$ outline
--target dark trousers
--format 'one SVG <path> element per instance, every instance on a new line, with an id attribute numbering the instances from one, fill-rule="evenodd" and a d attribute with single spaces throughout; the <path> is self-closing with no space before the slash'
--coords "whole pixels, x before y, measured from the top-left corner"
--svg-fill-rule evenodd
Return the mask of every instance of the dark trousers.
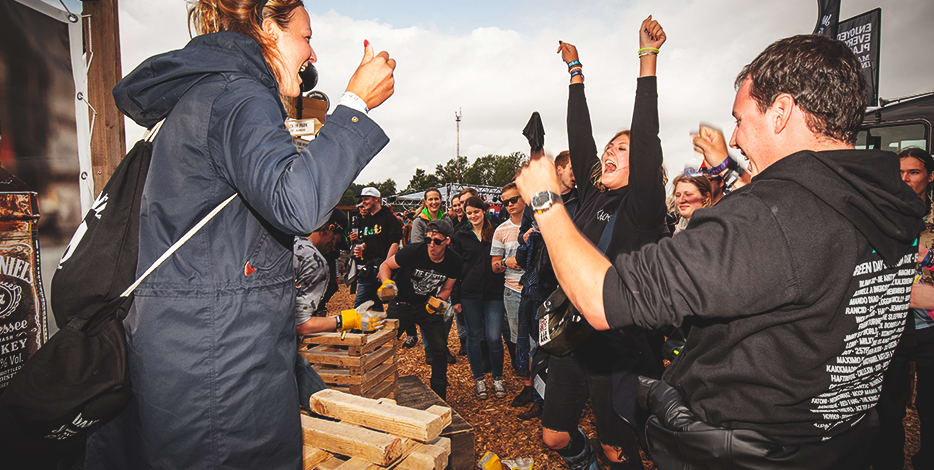
<path id="1" fill-rule="evenodd" d="M 924 428 L 934 426 L 934 403 L 926 403 L 934 398 L 934 337 L 934 327 L 914 330 L 914 316 L 912 312 L 908 316 L 908 323 L 885 376 L 881 395 L 877 406 L 880 422 L 879 435 L 873 447 L 873 470 L 903 469 L 905 444 L 903 420 L 911 396 L 912 378 L 910 372 L 910 362 L 915 361 L 917 378 L 917 406 L 920 423 L 920 433 L 921 449 L 915 459 L 915 468 L 924 469 L 934 468 L 934 436 Z"/>
<path id="2" fill-rule="evenodd" d="M 538 293 L 538 289 L 532 285 L 532 287 L 526 286 L 523 290 L 521 296 L 518 313 L 518 332 L 516 346 L 516 355 L 517 375 L 521 377 L 530 377 L 530 352 L 531 348 L 530 337 L 531 334 L 538 334 L 537 323 L 535 319 L 538 308 L 544 300 Z"/>
<path id="3" fill-rule="evenodd" d="M 387 314 L 389 318 L 396 318 L 400 320 L 400 327 L 405 328 L 417 325 L 422 329 L 423 341 L 430 344 L 431 351 L 446 352 L 446 345 L 443 341 L 445 323 L 441 311 L 437 314 L 427 314 L 424 303 L 411 304 L 402 302 L 397 302 L 390 305 Z M 430 386 L 442 399 L 446 399 L 447 378 L 446 376 L 448 364 L 446 354 L 440 353 L 431 355 L 431 371 Z M 450 323 L 446 325 L 450 330 Z"/>

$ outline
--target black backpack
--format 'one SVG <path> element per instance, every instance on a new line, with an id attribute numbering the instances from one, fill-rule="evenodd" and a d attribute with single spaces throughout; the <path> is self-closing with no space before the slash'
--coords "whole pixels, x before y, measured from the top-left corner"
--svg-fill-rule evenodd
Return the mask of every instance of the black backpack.
<path id="1" fill-rule="evenodd" d="M 0 397 L 0 439 L 36 449 L 47 448 L 49 443 L 81 443 L 91 430 L 115 417 L 125 406 L 131 395 L 128 370 L 126 337 L 122 322 L 132 303 L 132 290 L 153 270 L 231 200 L 233 196 L 217 207 L 160 257 L 140 278 L 136 278 L 138 252 L 140 203 L 152 155 L 152 140 L 161 122 L 125 156 L 86 215 L 66 250 L 52 280 L 51 297 L 55 319 L 60 328 L 24 365 Z"/>

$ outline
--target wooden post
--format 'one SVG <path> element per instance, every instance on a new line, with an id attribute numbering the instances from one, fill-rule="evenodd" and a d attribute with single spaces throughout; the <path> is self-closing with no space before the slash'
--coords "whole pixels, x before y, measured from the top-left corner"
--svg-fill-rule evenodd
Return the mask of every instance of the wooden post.
<path id="1" fill-rule="evenodd" d="M 94 123 L 93 134 L 91 138 L 91 157 L 95 195 L 101 190 L 125 154 L 125 139 L 124 116 L 116 108 L 112 95 L 112 89 L 122 77 L 118 9 L 118 0 L 82 1 L 84 15 L 89 15 L 84 20 L 84 32 L 85 50 L 94 52 L 88 73 L 88 101 L 97 112 L 96 118 L 89 109 Z"/>

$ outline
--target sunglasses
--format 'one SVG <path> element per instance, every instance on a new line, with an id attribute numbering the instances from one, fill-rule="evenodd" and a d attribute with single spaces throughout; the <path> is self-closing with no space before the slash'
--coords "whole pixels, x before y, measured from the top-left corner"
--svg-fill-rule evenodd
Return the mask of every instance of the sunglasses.
<path id="1" fill-rule="evenodd" d="M 503 205 L 508 206 L 516 203 L 520 200 L 521 196 L 515 196 L 515 197 L 503 200 Z"/>
<path id="2" fill-rule="evenodd" d="M 428 244 L 442 245 L 446 240 L 446 238 L 438 238 L 430 237 L 426 240 L 428 240 Z"/>

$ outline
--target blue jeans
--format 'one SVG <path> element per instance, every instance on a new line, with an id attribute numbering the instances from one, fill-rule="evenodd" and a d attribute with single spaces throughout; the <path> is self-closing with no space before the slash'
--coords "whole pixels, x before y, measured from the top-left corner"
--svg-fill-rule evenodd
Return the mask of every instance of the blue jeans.
<path id="1" fill-rule="evenodd" d="M 518 335 L 518 320 L 519 306 L 521 299 L 521 293 L 508 288 L 504 288 L 503 300 L 509 335 L 509 341 L 512 343 L 516 343 Z"/>
<path id="2" fill-rule="evenodd" d="M 504 314 L 503 302 L 499 300 L 485 300 L 464 298 L 461 303 L 468 332 L 468 357 L 472 372 L 475 379 L 482 379 L 486 371 L 483 356 L 483 342 L 486 341 L 491 372 L 494 378 L 501 378 L 503 374 L 504 351 L 501 338 L 502 332 L 502 321 Z"/>
<path id="3" fill-rule="evenodd" d="M 356 296 L 354 302 L 354 308 L 355 308 L 368 300 L 372 300 L 379 304 L 379 300 L 376 294 L 380 284 L 377 278 L 371 278 L 370 276 L 361 274 L 358 278 Z"/>

